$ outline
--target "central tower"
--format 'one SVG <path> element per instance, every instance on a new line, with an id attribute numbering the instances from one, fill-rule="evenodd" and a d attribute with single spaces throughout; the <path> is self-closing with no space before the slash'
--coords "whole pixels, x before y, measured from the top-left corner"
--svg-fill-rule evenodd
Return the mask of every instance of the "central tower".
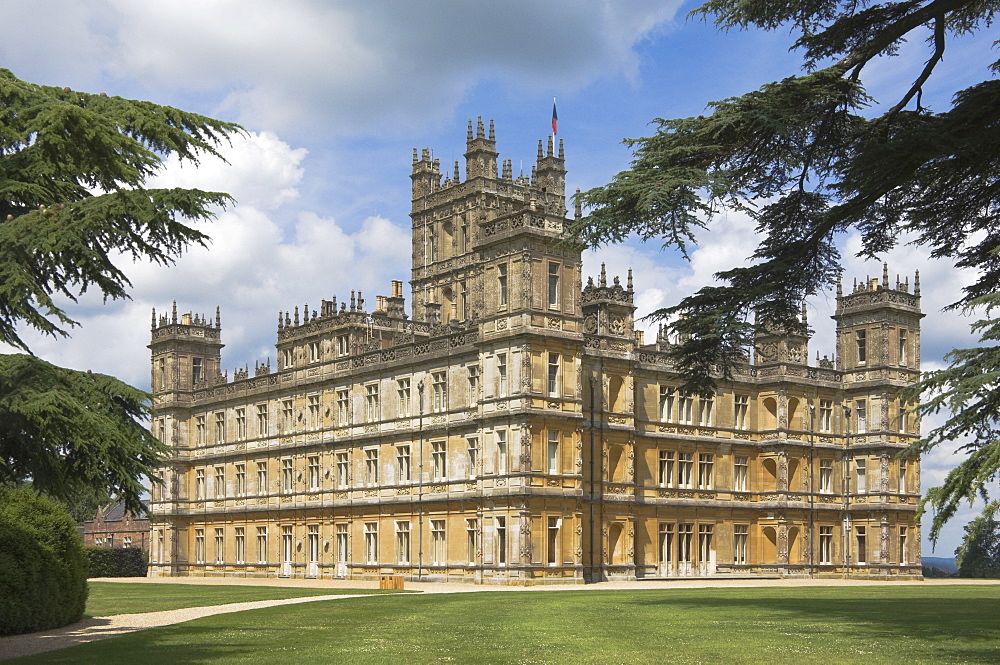
<path id="1" fill-rule="evenodd" d="M 439 160 L 432 157 L 428 149 L 413 152 L 412 187 L 412 296 L 414 320 L 446 325 L 455 320 L 469 326 L 503 315 L 532 313 L 553 319 L 553 327 L 563 328 L 559 320 L 565 316 L 579 318 L 579 304 L 573 296 L 580 281 L 580 246 L 565 239 L 565 168 L 563 144 L 550 137 L 545 150 L 540 139 L 536 162 L 529 175 L 513 175 L 512 160 L 503 160 L 498 173 L 495 128 L 491 119 L 487 130 L 481 117 L 468 123 L 464 182 L 457 159 L 451 174 L 442 173 Z"/>

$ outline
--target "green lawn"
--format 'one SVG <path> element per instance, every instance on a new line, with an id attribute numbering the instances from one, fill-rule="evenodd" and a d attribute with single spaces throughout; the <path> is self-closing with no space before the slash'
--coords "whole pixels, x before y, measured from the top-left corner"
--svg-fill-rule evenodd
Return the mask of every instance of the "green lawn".
<path id="1" fill-rule="evenodd" d="M 21 663 L 129 663 L 140 653 L 143 665 L 201 663 L 351 663 L 581 663 L 585 664 L 738 663 L 792 664 L 963 663 L 1000 662 L 1000 586 L 929 586 L 909 586 L 623 591 L 495 592 L 446 595 L 398 595 L 311 603 L 209 617 L 184 624 L 145 631 L 12 662 Z"/>
<path id="2" fill-rule="evenodd" d="M 95 582 L 89 582 L 90 591 L 86 608 L 86 615 L 92 617 L 160 611 L 191 607 L 263 600 L 282 599 L 341 593 L 360 594 L 381 593 L 377 590 L 361 589 L 296 588 L 263 586 L 167 584 Z"/>

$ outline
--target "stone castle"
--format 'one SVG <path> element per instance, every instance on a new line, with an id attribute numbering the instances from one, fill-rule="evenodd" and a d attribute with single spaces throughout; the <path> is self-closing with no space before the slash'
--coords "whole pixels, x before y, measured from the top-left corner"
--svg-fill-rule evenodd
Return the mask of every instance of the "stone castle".
<path id="1" fill-rule="evenodd" d="M 709 399 L 678 392 L 682 382 L 665 353 L 673 341 L 661 332 L 650 345 L 634 327 L 633 279 L 581 278 L 581 246 L 567 238 L 564 146 L 551 138 L 540 146 L 530 177 L 513 175 L 511 159 L 499 163 L 493 123 L 468 126 L 464 181 L 458 161 L 448 176 L 427 150 L 413 153 L 411 315 L 406 315 L 402 281 L 368 311 L 361 293 L 277 315 L 277 360 L 228 377 L 221 372 L 222 333 L 219 312 L 212 318 L 173 311 L 152 321 L 153 432 L 174 450 L 151 497 L 151 575 L 275 576 L 368 579 L 391 573 L 408 579 L 527 584 L 708 576 L 920 576 L 919 460 L 899 455 L 918 435 L 919 425 L 898 394 L 919 375 L 919 280 L 889 283 L 888 271 L 836 295 L 836 358 L 809 362 L 805 335 L 760 336 L 753 357 Z"/>

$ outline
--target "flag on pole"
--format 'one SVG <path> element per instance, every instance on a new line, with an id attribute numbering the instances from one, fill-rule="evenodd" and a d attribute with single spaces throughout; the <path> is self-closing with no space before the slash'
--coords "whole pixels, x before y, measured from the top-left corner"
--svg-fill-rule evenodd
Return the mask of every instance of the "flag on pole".
<path id="1" fill-rule="evenodd" d="M 557 134 L 557 121 L 558 119 L 556 107 L 556 100 L 554 97 L 553 102 L 553 106 L 551 124 L 553 136 Z"/>

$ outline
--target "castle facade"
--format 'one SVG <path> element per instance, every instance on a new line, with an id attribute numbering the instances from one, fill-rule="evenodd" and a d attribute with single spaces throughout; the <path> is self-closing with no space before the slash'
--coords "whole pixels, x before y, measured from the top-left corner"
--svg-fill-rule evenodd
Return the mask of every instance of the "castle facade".
<path id="1" fill-rule="evenodd" d="M 406 315 L 402 281 L 368 311 L 361 293 L 278 314 L 277 361 L 228 376 L 221 372 L 221 319 L 171 312 L 152 321 L 153 432 L 174 451 L 151 494 L 151 576 L 272 576 L 369 579 L 391 573 L 411 579 L 506 584 L 569 583 L 614 579 L 757 576 L 920 576 L 919 459 L 899 455 L 918 435 L 919 424 L 901 401 L 899 391 L 919 377 L 920 280 L 890 283 L 887 271 L 836 295 L 836 359 L 809 361 L 807 336 L 777 335 L 759 337 L 753 357 L 711 398 L 686 395 L 666 352 L 672 341 L 662 334 L 648 345 L 634 328 L 633 278 L 582 278 L 580 245 L 568 240 L 563 141 L 541 144 L 531 176 L 514 176 L 511 159 L 498 162 L 493 123 L 469 125 L 464 170 L 445 175 L 427 150 L 413 155 L 411 315 Z"/>

